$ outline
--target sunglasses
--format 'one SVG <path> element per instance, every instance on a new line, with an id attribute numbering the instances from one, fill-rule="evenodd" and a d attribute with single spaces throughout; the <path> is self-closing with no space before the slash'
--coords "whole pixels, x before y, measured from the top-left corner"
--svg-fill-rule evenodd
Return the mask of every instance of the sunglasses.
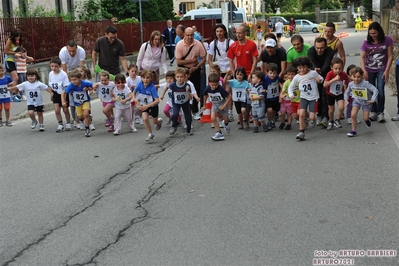
<path id="1" fill-rule="evenodd" d="M 115 84 L 125 84 L 127 82 L 125 81 L 117 81 L 119 82 L 115 82 Z"/>

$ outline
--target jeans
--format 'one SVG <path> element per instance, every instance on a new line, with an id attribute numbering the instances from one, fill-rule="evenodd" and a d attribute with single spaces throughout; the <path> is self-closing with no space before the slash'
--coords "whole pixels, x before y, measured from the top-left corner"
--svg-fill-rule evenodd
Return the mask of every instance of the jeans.
<path id="1" fill-rule="evenodd" d="M 18 73 L 18 84 L 20 84 L 26 81 L 27 80 L 26 77 L 26 73 Z M 24 94 L 20 91 L 19 93 L 21 97 L 23 95 Z"/>
<path id="2" fill-rule="evenodd" d="M 396 92 L 397 96 L 397 107 L 398 109 L 397 114 L 399 114 L 399 65 L 396 65 L 395 74 L 396 83 L 397 93 Z"/>
<path id="3" fill-rule="evenodd" d="M 376 112 L 377 114 L 382 113 L 384 113 L 385 103 L 385 90 L 384 92 L 385 83 L 383 79 L 382 78 L 384 71 L 381 71 L 376 73 L 372 73 L 368 72 L 368 78 L 370 83 L 376 87 L 379 93 L 378 92 L 377 102 L 373 104 L 373 106 L 371 112 Z"/>
<path id="4" fill-rule="evenodd" d="M 187 125 L 186 132 L 189 133 L 191 132 L 192 116 L 191 118 L 190 108 L 190 104 L 189 101 L 186 102 L 182 104 L 173 104 L 172 110 L 172 114 L 171 118 L 172 122 L 172 127 L 176 128 L 179 124 L 178 120 L 179 114 L 180 108 L 181 110 L 182 108 L 185 119 L 186 125 Z"/>

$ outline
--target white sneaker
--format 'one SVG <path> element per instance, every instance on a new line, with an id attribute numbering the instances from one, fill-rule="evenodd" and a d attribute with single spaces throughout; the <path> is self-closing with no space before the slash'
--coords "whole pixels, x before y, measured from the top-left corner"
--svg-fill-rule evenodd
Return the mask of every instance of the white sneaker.
<path id="1" fill-rule="evenodd" d="M 142 125 L 144 124 L 143 120 L 140 116 L 139 118 L 139 124 Z"/>
<path id="2" fill-rule="evenodd" d="M 150 133 L 147 137 L 146 140 L 146 141 L 153 140 L 155 136 L 154 135 Z"/>
<path id="3" fill-rule="evenodd" d="M 90 130 L 93 131 L 95 130 L 95 128 L 94 124 L 90 124 L 89 127 Z"/>
<path id="4" fill-rule="evenodd" d="M 131 130 L 134 134 L 135 132 L 136 134 L 137 130 L 133 124 L 133 126 Z"/>
<path id="5" fill-rule="evenodd" d="M 399 114 L 398 114 L 390 119 L 393 121 L 399 121 Z"/>
<path id="6" fill-rule="evenodd" d="M 62 132 L 64 131 L 64 126 L 61 124 L 59 124 L 56 130 L 56 132 L 59 132 L 57 133 Z"/>
<path id="7" fill-rule="evenodd" d="M 371 112 L 369 118 L 371 118 L 369 119 L 373 121 L 377 120 L 377 114 L 375 112 Z"/>
<path id="8" fill-rule="evenodd" d="M 81 123 L 79 124 L 78 125 L 80 130 L 85 130 L 86 128 L 84 124 L 85 123 Z"/>
<path id="9" fill-rule="evenodd" d="M 233 122 L 234 121 L 234 117 L 233 113 L 230 113 L 228 114 L 229 122 Z"/>
<path id="10" fill-rule="evenodd" d="M 158 118 L 157 121 L 157 123 L 155 129 L 157 130 L 161 129 L 163 120 L 162 118 Z"/>
<path id="11" fill-rule="evenodd" d="M 379 113 L 377 116 L 377 121 L 380 123 L 385 123 L 384 113 L 383 115 L 383 113 Z"/>
<path id="12" fill-rule="evenodd" d="M 134 122 L 135 120 L 135 124 L 140 124 L 140 117 L 138 116 L 136 116 Z"/>
<path id="13" fill-rule="evenodd" d="M 112 133 L 115 135 L 119 135 L 120 134 L 120 130 L 118 129 L 114 129 L 116 130 Z"/>
<path id="14" fill-rule="evenodd" d="M 201 117 L 199 113 L 195 113 L 193 118 L 196 120 L 202 119 L 201 118 Z"/>
<path id="15" fill-rule="evenodd" d="M 21 98 L 22 101 L 27 101 L 27 97 L 24 95 L 22 95 Z"/>
<path id="16" fill-rule="evenodd" d="M 65 129 L 67 130 L 65 131 L 70 131 L 71 129 L 71 123 L 66 123 Z"/>

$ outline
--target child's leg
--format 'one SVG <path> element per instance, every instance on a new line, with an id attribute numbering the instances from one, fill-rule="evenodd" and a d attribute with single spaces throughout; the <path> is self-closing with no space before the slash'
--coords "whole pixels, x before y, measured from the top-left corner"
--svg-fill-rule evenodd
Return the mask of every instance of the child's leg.
<path id="1" fill-rule="evenodd" d="M 149 122 L 149 116 L 148 112 L 142 112 L 142 114 L 141 115 L 145 126 L 149 134 L 152 134 L 152 130 L 151 126 Z"/>
<path id="2" fill-rule="evenodd" d="M 337 118 L 339 119 L 341 118 L 344 111 L 344 100 L 339 100 L 337 103 L 338 109 Z"/>
<path id="3" fill-rule="evenodd" d="M 36 119 L 35 115 L 34 110 L 29 110 L 28 113 L 28 115 L 32 121 L 36 121 Z"/>
<path id="4" fill-rule="evenodd" d="M 172 108 L 169 104 L 165 104 L 163 111 L 163 113 L 164 113 L 166 117 L 170 118 L 171 114 L 170 116 L 170 111 Z"/>
<path id="5" fill-rule="evenodd" d="M 43 112 L 41 112 L 37 111 L 38 118 L 39 122 L 39 125 L 43 125 L 44 121 Z"/>
<path id="6" fill-rule="evenodd" d="M 267 108 L 267 118 L 268 122 L 271 122 L 273 120 L 274 116 L 274 111 L 272 107 L 268 107 L 270 108 Z"/>
<path id="7" fill-rule="evenodd" d="M 122 109 L 116 108 L 115 109 L 115 117 L 114 126 L 114 130 L 121 130 L 121 121 L 122 113 Z"/>
<path id="8" fill-rule="evenodd" d="M 171 119 L 172 123 L 172 127 L 176 128 L 179 125 L 178 120 L 179 115 L 180 117 L 179 113 L 181 106 L 177 104 L 175 104 L 174 106 L 173 104 L 172 111 Z M 167 104 L 166 104 L 165 107 L 169 105 Z M 168 112 L 169 113 L 170 109 Z M 165 109 L 164 110 L 165 112 Z"/>
<path id="9" fill-rule="evenodd" d="M 134 125 L 132 119 L 132 113 L 131 108 L 125 108 L 124 110 L 123 108 L 123 113 L 126 121 L 128 125 L 129 129 L 133 130 L 134 127 L 132 126 Z"/>
<path id="10" fill-rule="evenodd" d="M 68 107 L 63 107 L 63 110 L 65 117 L 67 123 L 70 123 L 71 119 L 71 118 Z"/>
<path id="11" fill-rule="evenodd" d="M 103 112 L 107 119 L 111 120 L 111 118 L 113 106 L 112 104 L 106 104 L 103 109 Z"/>
<path id="12" fill-rule="evenodd" d="M 364 110 L 363 111 L 363 117 L 364 121 L 368 121 L 369 119 L 370 111 Z"/>
<path id="13" fill-rule="evenodd" d="M 335 105 L 328 105 L 328 112 L 329 120 L 331 121 L 335 120 L 334 119 Z M 339 116 L 338 116 L 336 117 L 341 117 Z"/>
<path id="14" fill-rule="evenodd" d="M 357 106 L 352 106 L 351 118 L 352 122 L 351 124 L 352 126 L 352 131 L 356 131 L 356 127 L 357 123 L 356 122 L 358 111 L 359 111 L 359 107 Z"/>
<path id="15" fill-rule="evenodd" d="M 346 108 L 347 108 L 346 111 L 346 118 L 348 118 L 346 119 L 351 118 L 352 106 L 352 101 L 348 101 L 348 104 Z"/>
<path id="16" fill-rule="evenodd" d="M 211 113 L 211 119 L 213 124 L 216 131 L 220 131 L 219 122 L 218 124 L 217 117 L 217 112 L 216 112 L 212 110 Z"/>
<path id="17" fill-rule="evenodd" d="M 184 116 L 186 125 L 187 125 L 186 130 L 187 133 L 190 133 L 192 129 L 191 130 L 192 118 L 190 110 L 190 105 L 188 101 L 181 106 L 183 111 Z"/>
<path id="18" fill-rule="evenodd" d="M 57 122 L 62 124 L 61 108 L 59 103 L 55 103 L 53 104 L 54 108 L 55 114 L 57 121 Z"/>
<path id="19" fill-rule="evenodd" d="M 84 102 L 82 106 L 83 112 L 84 124 L 86 128 L 88 128 L 90 124 L 90 102 Z"/>

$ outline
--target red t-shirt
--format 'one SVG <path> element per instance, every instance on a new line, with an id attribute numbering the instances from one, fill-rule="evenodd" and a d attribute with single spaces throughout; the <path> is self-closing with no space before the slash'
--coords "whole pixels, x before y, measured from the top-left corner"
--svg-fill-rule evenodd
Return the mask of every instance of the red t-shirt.
<path id="1" fill-rule="evenodd" d="M 330 86 L 326 87 L 326 92 L 328 95 L 335 96 L 341 95 L 344 92 L 343 87 L 344 89 L 344 84 L 347 85 L 350 81 L 349 77 L 347 75 L 343 70 L 339 75 L 340 76 L 340 80 L 338 81 L 334 81 Z M 328 72 L 326 76 L 325 81 L 329 81 L 335 78 L 336 77 L 336 73 L 335 75 L 332 69 L 331 71 Z"/>
<path id="2" fill-rule="evenodd" d="M 230 47 L 228 51 L 227 56 L 230 60 L 236 58 L 236 68 L 239 67 L 244 67 L 246 71 L 247 75 L 249 75 L 252 68 L 253 61 L 253 57 L 257 57 L 258 55 L 258 50 L 257 46 L 255 42 L 251 40 L 246 40 L 245 44 L 244 45 L 240 45 L 239 41 L 234 42 Z"/>

